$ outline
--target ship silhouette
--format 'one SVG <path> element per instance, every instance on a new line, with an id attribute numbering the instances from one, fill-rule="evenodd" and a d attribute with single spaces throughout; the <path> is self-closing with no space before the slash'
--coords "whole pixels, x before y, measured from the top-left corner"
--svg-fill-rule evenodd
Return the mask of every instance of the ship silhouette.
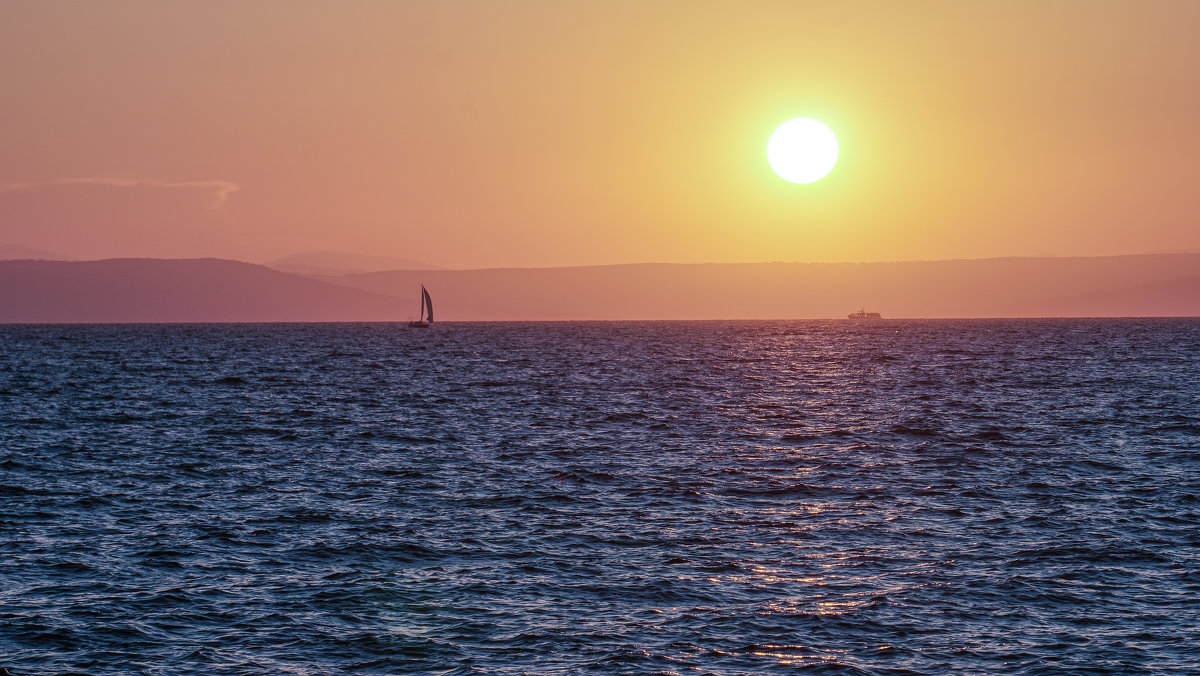
<path id="1" fill-rule="evenodd" d="M 866 312 L 865 307 L 856 312 L 847 315 L 848 319 L 853 320 L 878 320 L 882 318 L 879 312 Z"/>

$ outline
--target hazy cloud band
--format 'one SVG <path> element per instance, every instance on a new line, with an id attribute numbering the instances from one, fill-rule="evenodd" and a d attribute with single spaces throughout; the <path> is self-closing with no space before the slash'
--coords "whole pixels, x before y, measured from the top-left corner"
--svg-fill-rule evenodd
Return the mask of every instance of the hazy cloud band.
<path id="1" fill-rule="evenodd" d="M 45 181 L 13 183 L 0 188 L 0 192 L 12 192 L 67 185 L 91 185 L 121 187 L 152 187 L 172 189 L 194 189 L 211 190 L 215 192 L 215 199 L 209 208 L 216 209 L 222 207 L 230 195 L 240 189 L 239 185 L 230 181 L 218 180 L 186 181 L 169 181 L 157 179 L 134 179 L 99 177 L 88 177 L 86 178 L 64 178 Z"/>

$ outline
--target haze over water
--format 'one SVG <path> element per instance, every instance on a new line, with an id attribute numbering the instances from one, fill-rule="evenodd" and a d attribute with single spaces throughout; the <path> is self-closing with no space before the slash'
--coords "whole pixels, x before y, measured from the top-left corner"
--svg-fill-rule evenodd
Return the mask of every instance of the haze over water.
<path id="1" fill-rule="evenodd" d="M 268 325 L 0 326 L 0 653 L 13 673 L 475 673 L 782 674 L 813 667 L 817 673 L 1195 673 L 1199 664 L 1200 506 L 1200 319 L 817 322 L 447 323 L 419 332 L 382 324 Z"/>

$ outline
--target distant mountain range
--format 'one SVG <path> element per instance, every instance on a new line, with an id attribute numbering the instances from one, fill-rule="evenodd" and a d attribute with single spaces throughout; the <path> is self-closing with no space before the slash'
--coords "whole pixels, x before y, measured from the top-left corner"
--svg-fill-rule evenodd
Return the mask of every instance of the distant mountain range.
<path id="1" fill-rule="evenodd" d="M 17 244 L 5 244 L 0 246 L 0 260 L 20 260 L 24 259 L 39 260 L 77 260 L 72 257 L 45 250 L 25 246 Z"/>
<path id="2" fill-rule="evenodd" d="M 1018 258 L 882 263 L 641 264 L 561 268 L 460 270 L 400 270 L 339 275 L 300 275 L 258 265 L 218 259 L 118 259 L 76 262 L 26 260 L 0 261 L 0 322 L 165 322 L 400 321 L 417 315 L 419 285 L 426 284 L 433 296 L 439 320 L 586 320 L 840 318 L 863 307 L 889 318 L 930 317 L 1155 316 L 1200 316 L 1200 254 L 1152 254 L 1131 256 Z"/>
<path id="3" fill-rule="evenodd" d="M 442 269 L 437 266 L 420 261 L 404 258 L 333 251 L 309 251 L 288 256 L 268 262 L 267 266 L 277 270 L 299 274 L 329 276 L 392 270 L 419 270 Z"/>
<path id="4" fill-rule="evenodd" d="M 1200 316 L 1200 254 L 1162 254 L 1103 257 L 1044 257 L 872 263 L 641 264 L 566 268 L 380 272 L 339 277 L 337 283 L 384 294 L 407 288 L 412 299 L 418 284 L 423 282 L 441 302 L 445 318 L 496 319 L 601 319 L 605 320 L 676 319 L 839 318 L 861 308 L 882 313 L 884 318 L 1098 316 Z"/>
<path id="5" fill-rule="evenodd" d="M 0 323 L 241 322 L 354 321 L 388 321 L 402 318 L 395 298 L 272 270 L 264 266 L 219 259 L 111 259 L 98 261 L 69 262 L 25 260 L 0 262 Z"/>

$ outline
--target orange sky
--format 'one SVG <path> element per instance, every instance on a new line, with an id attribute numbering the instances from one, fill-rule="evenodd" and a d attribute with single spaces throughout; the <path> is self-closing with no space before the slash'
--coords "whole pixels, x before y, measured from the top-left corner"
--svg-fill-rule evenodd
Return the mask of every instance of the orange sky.
<path id="1" fill-rule="evenodd" d="M 125 1 L 8 0 L 0 5 L 0 241 L 78 256 L 217 256 L 259 261 L 316 248 L 401 256 L 450 267 L 535 266 L 658 261 L 869 261 L 1049 254 L 1081 255 L 1200 250 L 1200 40 L 1200 2 L 797 2 L 482 2 Z M 776 124 L 796 115 L 821 118 L 839 135 L 843 156 L 831 176 L 811 185 L 789 185 L 771 174 L 764 143 Z"/>

